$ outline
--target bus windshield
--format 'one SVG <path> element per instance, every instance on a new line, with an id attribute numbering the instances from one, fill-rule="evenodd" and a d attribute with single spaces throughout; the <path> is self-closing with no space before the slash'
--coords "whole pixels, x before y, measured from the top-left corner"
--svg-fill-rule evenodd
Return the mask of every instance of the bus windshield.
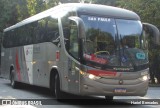
<path id="1" fill-rule="evenodd" d="M 85 61 L 87 65 L 96 67 L 104 69 L 117 69 L 115 68 L 123 67 L 125 71 L 134 70 L 135 67 L 140 67 L 138 66 L 145 67 L 141 65 L 146 65 L 148 62 L 148 58 L 147 53 L 143 50 L 141 48 L 142 41 L 140 41 L 142 33 L 142 26 L 140 22 L 140 21 L 129 20 L 117 19 L 102 17 L 95 16 L 81 15 L 82 20 L 84 21 L 85 27 L 86 35 L 84 43 L 84 47 L 83 52 L 84 52 L 83 56 Z"/>

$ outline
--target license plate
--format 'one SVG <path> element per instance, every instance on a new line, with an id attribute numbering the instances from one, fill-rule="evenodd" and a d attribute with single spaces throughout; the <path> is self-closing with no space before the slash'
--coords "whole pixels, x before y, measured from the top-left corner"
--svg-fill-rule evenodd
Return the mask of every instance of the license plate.
<path id="1" fill-rule="evenodd" d="M 117 88 L 113 91 L 116 93 L 126 93 L 128 91 L 124 88 Z"/>

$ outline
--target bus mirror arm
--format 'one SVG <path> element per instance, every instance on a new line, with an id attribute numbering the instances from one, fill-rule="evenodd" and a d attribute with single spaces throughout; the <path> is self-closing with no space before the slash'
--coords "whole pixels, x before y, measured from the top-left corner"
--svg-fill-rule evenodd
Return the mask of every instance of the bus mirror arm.
<path id="1" fill-rule="evenodd" d="M 160 32 L 157 27 L 151 24 L 147 23 L 143 23 L 143 30 L 144 30 L 146 34 L 149 34 L 144 36 L 146 36 L 146 38 L 151 37 L 151 41 L 157 45 L 160 45 Z"/>
<path id="2" fill-rule="evenodd" d="M 60 35 L 58 38 L 52 41 L 53 44 L 58 45 L 60 42 Z"/>

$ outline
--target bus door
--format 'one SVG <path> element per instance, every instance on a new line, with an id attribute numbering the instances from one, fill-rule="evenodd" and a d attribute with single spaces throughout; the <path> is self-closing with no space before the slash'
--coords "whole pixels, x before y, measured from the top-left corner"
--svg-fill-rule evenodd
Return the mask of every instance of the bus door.
<path id="1" fill-rule="evenodd" d="M 68 86 L 68 91 L 73 93 L 77 93 L 79 90 L 79 69 L 78 71 L 79 67 L 79 44 L 78 33 L 78 29 L 77 24 L 73 21 L 67 20 L 69 21 L 67 25 L 68 25 L 68 26 L 63 28 L 64 34 L 64 38 L 65 46 L 67 51 L 70 56 L 66 61 L 63 62 L 65 62 L 64 71 L 66 71 L 67 72 L 65 77 L 66 77 L 67 82 Z M 64 22 L 63 24 L 65 25 Z"/>

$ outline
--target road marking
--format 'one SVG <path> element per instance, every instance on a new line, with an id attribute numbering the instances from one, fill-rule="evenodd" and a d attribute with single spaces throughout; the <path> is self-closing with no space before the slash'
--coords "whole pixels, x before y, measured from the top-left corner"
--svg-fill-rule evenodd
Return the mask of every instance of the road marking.
<path id="1" fill-rule="evenodd" d="M 4 106 L 0 106 L 0 108 L 38 108 L 33 106 L 27 105 L 6 105 Z"/>

